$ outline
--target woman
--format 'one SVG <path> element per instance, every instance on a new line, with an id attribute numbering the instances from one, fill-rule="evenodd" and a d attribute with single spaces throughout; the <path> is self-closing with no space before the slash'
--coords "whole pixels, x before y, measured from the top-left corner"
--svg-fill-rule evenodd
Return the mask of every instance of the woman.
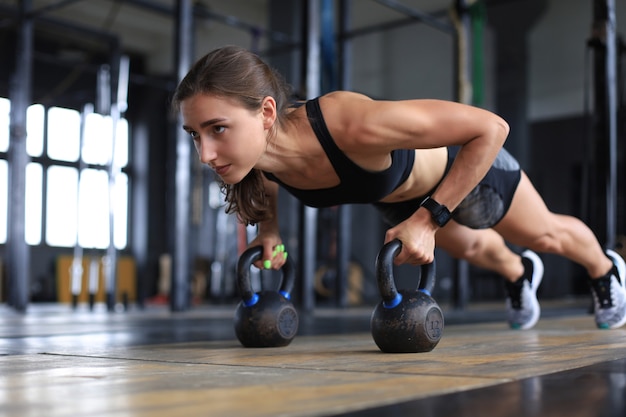
<path id="1" fill-rule="evenodd" d="M 173 104 L 182 115 L 184 128 L 192 138 L 201 161 L 211 167 L 222 180 L 229 212 L 234 212 L 245 224 L 258 224 L 258 235 L 250 245 L 263 245 L 263 261 L 256 264 L 260 267 L 280 269 L 285 260 L 278 224 L 277 194 L 280 185 L 309 206 L 322 207 L 350 203 L 373 203 L 392 227 L 386 232 L 385 242 L 398 238 L 403 244 L 395 263 L 423 264 L 433 261 L 435 245 L 474 265 L 497 272 L 505 278 L 508 292 L 507 311 L 511 328 L 530 328 L 538 321 L 540 309 L 535 295 L 543 274 L 543 265 L 535 252 L 558 254 L 580 264 L 586 269 L 595 304 L 596 325 L 600 328 L 617 328 L 626 323 L 626 267 L 622 258 L 612 250 L 603 251 L 592 231 L 579 219 L 551 212 L 515 160 L 502 148 L 510 128 L 503 119 L 485 110 L 457 103 L 436 100 L 377 101 L 353 92 L 332 92 L 298 107 L 290 103 L 290 90 L 281 77 L 255 55 L 239 47 L 224 47 L 208 54 L 197 62 L 176 89 Z M 519 255 L 509 249 L 504 241 L 529 249 Z"/>

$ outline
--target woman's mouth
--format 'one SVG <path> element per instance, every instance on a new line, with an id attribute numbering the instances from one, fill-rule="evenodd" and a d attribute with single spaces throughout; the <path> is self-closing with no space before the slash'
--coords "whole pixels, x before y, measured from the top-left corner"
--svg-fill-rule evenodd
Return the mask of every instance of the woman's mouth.
<path id="1" fill-rule="evenodd" d="M 214 167 L 215 173 L 221 176 L 222 176 L 227 172 L 230 167 L 230 164 L 227 165 L 217 166 Z"/>

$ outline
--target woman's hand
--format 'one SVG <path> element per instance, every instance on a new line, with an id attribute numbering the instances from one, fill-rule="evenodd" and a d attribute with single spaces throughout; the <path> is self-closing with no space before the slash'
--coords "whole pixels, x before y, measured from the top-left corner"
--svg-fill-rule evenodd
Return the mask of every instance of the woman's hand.
<path id="1" fill-rule="evenodd" d="M 433 222 L 429 212 L 424 209 L 419 209 L 415 214 L 403 222 L 392 228 L 387 231 L 385 237 L 385 243 L 397 239 L 402 242 L 402 248 L 400 253 L 395 258 L 393 263 L 397 265 L 404 264 L 418 265 L 432 263 L 434 259 L 435 239 L 435 234 L 439 228 Z"/>
<path id="2" fill-rule="evenodd" d="M 258 269 L 280 269 L 286 261 L 288 254 L 285 250 L 285 247 L 278 233 L 261 233 L 252 241 L 251 241 L 248 247 L 262 246 L 263 250 L 261 258 L 253 263 Z"/>

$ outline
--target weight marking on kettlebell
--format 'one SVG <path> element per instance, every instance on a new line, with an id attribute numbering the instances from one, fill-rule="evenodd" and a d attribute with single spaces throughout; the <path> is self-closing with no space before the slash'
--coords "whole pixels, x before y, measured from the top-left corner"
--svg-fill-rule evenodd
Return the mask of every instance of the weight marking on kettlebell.
<path id="1" fill-rule="evenodd" d="M 295 309 L 291 308 L 284 308 L 279 314 L 277 320 L 277 326 L 279 334 L 286 339 L 294 337 L 298 327 L 298 317 Z"/>
<path id="2" fill-rule="evenodd" d="M 443 316 L 439 308 L 431 308 L 427 313 L 425 323 L 425 331 L 428 338 L 434 341 L 438 341 L 441 337 L 443 329 Z"/>

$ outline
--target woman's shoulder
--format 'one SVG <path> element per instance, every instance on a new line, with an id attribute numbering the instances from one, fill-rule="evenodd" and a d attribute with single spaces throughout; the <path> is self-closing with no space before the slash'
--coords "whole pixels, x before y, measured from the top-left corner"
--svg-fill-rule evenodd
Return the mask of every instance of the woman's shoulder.
<path id="1" fill-rule="evenodd" d="M 339 147 L 345 151 L 354 151 L 361 152 L 364 150 L 363 145 L 366 144 L 370 137 L 370 128 L 368 120 L 372 119 L 372 113 L 376 108 L 376 101 L 363 94 L 349 91 L 336 91 L 324 95 L 319 98 L 320 107 L 326 124 L 332 136 Z"/>
<path id="2" fill-rule="evenodd" d="M 372 99 L 366 95 L 361 93 L 349 91 L 341 90 L 330 92 L 319 97 L 320 101 L 335 102 L 341 102 L 339 103 L 354 101 L 372 101 Z"/>
<path id="3" fill-rule="evenodd" d="M 351 126 L 351 122 L 362 123 L 362 118 L 366 116 L 368 111 L 371 111 L 376 108 L 376 101 L 365 95 L 360 93 L 348 91 L 334 91 L 319 97 L 319 104 L 325 119 L 332 119 L 326 121 L 331 123 L 334 121 L 346 127 Z"/>

